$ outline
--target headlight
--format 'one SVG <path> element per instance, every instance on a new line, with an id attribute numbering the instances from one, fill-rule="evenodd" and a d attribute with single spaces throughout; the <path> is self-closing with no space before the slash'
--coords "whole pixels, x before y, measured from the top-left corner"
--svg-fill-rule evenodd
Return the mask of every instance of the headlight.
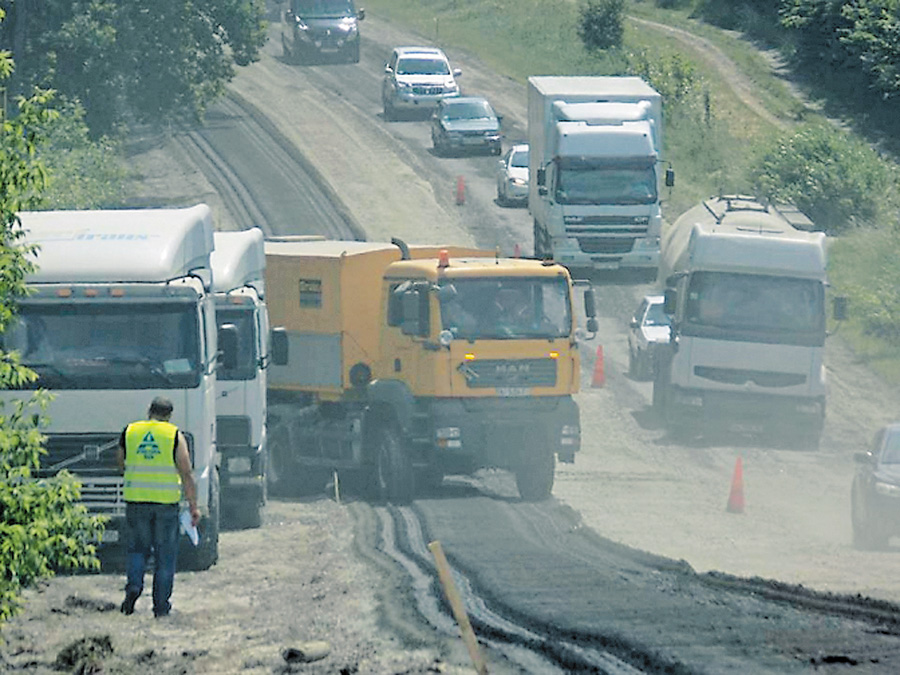
<path id="1" fill-rule="evenodd" d="M 509 182 L 513 185 L 520 187 L 526 187 L 527 183 L 523 178 L 514 177 L 509 179 Z"/>
<path id="2" fill-rule="evenodd" d="M 900 486 L 879 481 L 876 481 L 874 486 L 877 494 L 894 498 L 900 498 Z"/>
<path id="3" fill-rule="evenodd" d="M 412 86 L 409 82 L 398 81 L 397 80 L 396 85 L 398 89 L 407 89 L 411 87 Z"/>
<path id="4" fill-rule="evenodd" d="M 452 330 L 442 330 L 439 334 L 438 338 L 439 344 L 445 347 L 449 347 L 452 342 L 454 338 Z"/>
<path id="5" fill-rule="evenodd" d="M 444 427 L 435 429 L 435 435 L 437 446 L 444 448 L 458 448 L 462 447 L 461 442 L 461 433 L 459 427 Z"/>

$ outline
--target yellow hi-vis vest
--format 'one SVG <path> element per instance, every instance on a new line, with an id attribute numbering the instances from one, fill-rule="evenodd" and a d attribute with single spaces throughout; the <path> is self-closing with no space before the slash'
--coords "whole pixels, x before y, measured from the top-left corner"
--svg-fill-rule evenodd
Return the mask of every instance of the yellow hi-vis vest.
<path id="1" fill-rule="evenodd" d="M 182 494 L 181 479 L 174 460 L 174 451 L 178 428 L 169 422 L 151 420 L 136 422 L 128 425 L 125 432 L 125 448 L 124 497 L 126 502 L 146 502 L 168 504 L 179 503 Z"/>

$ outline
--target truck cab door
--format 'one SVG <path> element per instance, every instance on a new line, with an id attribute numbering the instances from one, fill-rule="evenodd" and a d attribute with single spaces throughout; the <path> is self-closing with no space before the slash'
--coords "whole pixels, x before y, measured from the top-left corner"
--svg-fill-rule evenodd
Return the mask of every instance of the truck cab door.
<path id="1" fill-rule="evenodd" d="M 380 377 L 399 380 L 407 383 L 413 391 L 420 391 L 426 378 L 427 358 L 431 353 L 426 347 L 431 329 L 430 300 L 427 283 L 415 280 L 400 282 L 392 279 L 387 287 L 385 300 L 388 308 L 382 330 L 380 365 L 378 372 Z"/>

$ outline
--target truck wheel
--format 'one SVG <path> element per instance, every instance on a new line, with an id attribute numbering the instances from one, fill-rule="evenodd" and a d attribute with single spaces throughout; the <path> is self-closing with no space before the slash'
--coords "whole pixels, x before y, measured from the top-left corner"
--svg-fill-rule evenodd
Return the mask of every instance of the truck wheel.
<path id="1" fill-rule="evenodd" d="M 553 452 L 541 452 L 525 460 L 515 471 L 516 482 L 521 499 L 527 502 L 541 501 L 550 498 L 554 481 L 555 459 Z"/>
<path id="2" fill-rule="evenodd" d="M 185 553 L 182 557 L 184 561 L 184 569 L 195 571 L 200 571 L 208 569 L 218 561 L 218 545 L 220 525 L 220 491 L 218 470 L 214 470 L 211 475 L 209 494 L 209 514 L 207 518 L 202 519 L 198 527 L 200 538 L 199 545 L 195 547 L 188 541 L 186 537 L 182 537 Z"/>
<path id="3" fill-rule="evenodd" d="M 359 63 L 360 59 L 360 44 L 357 40 L 349 50 L 349 63 Z"/>
<path id="4" fill-rule="evenodd" d="M 375 497 L 380 501 L 400 505 L 408 504 L 412 501 L 414 490 L 414 480 L 413 471 L 409 456 L 404 447 L 397 431 L 390 426 L 381 430 L 377 435 L 374 447 L 374 479 Z"/>
<path id="5" fill-rule="evenodd" d="M 416 486 L 420 494 L 428 496 L 434 495 L 440 488 L 443 482 L 444 476 L 443 472 L 439 466 L 428 466 L 420 470 L 417 479 Z"/>
<path id="6" fill-rule="evenodd" d="M 269 452 L 267 465 L 266 478 L 268 489 L 273 495 L 284 496 L 287 492 L 291 482 L 290 478 L 293 473 L 294 466 L 290 456 L 289 436 L 283 428 L 276 428 L 272 433 L 269 443 Z"/>
<path id="7" fill-rule="evenodd" d="M 386 98 L 383 98 L 383 114 L 385 121 L 395 121 L 397 118 L 397 114 L 390 100 Z"/>

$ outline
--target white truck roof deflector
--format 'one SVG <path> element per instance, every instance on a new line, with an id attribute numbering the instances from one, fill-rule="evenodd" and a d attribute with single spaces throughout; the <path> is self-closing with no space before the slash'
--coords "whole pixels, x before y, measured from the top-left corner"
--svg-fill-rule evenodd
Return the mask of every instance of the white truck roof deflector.
<path id="1" fill-rule="evenodd" d="M 184 276 L 195 270 L 208 270 L 214 243 L 214 228 L 210 209 L 205 203 L 186 208 L 158 209 L 105 210 L 23 212 L 19 214 L 27 243 L 40 245 L 36 260 L 38 269 L 28 277 L 29 283 L 162 282 Z"/>
<path id="2" fill-rule="evenodd" d="M 262 298 L 264 294 L 265 257 L 264 234 L 260 228 L 256 227 L 243 231 L 214 232 L 215 249 L 211 256 L 213 272 L 213 290 L 217 293 L 226 293 L 245 286 L 252 286 Z"/>

